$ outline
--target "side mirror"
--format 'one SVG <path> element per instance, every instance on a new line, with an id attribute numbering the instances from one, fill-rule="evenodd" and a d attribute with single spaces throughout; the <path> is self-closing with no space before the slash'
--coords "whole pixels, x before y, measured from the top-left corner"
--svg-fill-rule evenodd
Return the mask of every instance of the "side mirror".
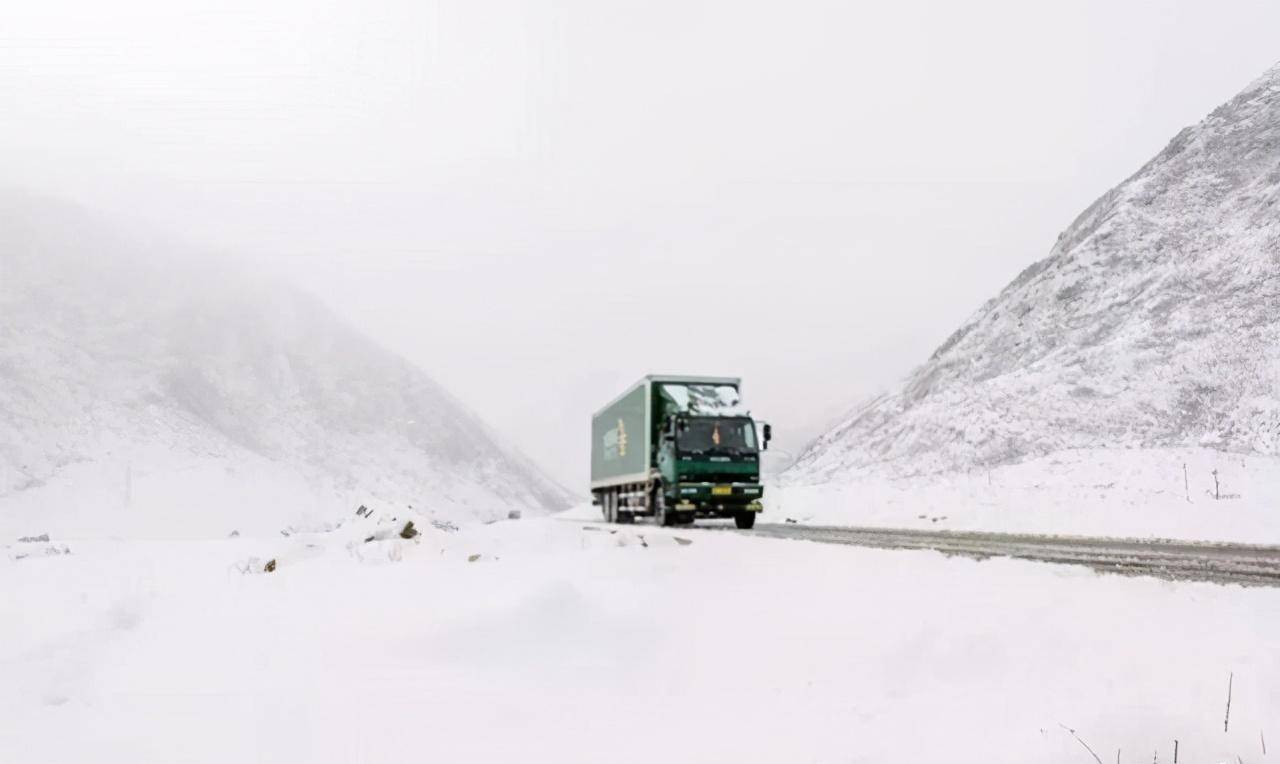
<path id="1" fill-rule="evenodd" d="M 768 423 L 764 423 L 762 427 L 762 433 L 764 449 L 767 449 L 769 443 L 772 437 L 772 426 Z"/>

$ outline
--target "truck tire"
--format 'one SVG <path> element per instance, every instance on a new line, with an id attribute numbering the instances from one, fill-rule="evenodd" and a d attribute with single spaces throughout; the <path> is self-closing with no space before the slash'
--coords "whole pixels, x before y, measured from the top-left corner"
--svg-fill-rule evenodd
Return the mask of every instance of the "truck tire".
<path id="1" fill-rule="evenodd" d="M 753 511 L 740 511 L 735 514 L 735 523 L 737 528 L 745 530 L 753 528 L 755 523 L 757 513 Z"/>
<path id="2" fill-rule="evenodd" d="M 633 524 L 635 519 L 634 513 L 629 511 L 618 511 L 616 522 L 620 524 Z"/>
<path id="3" fill-rule="evenodd" d="M 674 513 L 667 511 L 665 504 L 665 498 L 661 484 L 657 484 L 652 490 L 651 499 L 654 521 L 656 525 L 664 527 L 672 525 L 674 520 Z"/>

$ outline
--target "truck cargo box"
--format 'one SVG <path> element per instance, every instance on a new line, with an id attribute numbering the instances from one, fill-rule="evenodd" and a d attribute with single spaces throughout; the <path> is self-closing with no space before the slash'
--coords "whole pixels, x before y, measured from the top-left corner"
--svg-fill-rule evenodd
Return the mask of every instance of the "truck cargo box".
<path id="1" fill-rule="evenodd" d="M 592 488 L 644 480 L 648 476 L 651 429 L 649 425 L 650 393 L 649 382 L 646 378 L 596 413 L 592 420 L 592 447 L 591 482 Z"/>

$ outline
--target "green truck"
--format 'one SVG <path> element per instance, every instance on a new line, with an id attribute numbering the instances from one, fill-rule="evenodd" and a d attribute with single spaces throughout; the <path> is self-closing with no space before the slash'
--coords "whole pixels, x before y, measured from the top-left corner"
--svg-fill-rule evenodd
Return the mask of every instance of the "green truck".
<path id="1" fill-rule="evenodd" d="M 733 518 L 738 528 L 751 529 L 762 507 L 763 487 L 760 482 L 760 453 L 771 439 L 771 426 L 756 422 L 740 403 L 741 384 L 739 378 L 647 375 L 592 417 L 591 491 L 607 522 L 630 523 L 640 516 L 652 517 L 658 525 L 689 524 L 697 518 Z"/>

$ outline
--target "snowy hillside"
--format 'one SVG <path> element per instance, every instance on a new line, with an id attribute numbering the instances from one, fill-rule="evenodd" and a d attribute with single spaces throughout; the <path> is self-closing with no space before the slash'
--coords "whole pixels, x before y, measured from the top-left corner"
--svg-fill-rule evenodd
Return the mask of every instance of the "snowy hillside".
<path id="1" fill-rule="evenodd" d="M 1029 267 L 961 327 L 894 393 L 871 402 L 813 443 L 786 476 L 789 482 L 815 484 L 854 475 L 904 476 L 992 468 L 1067 450 L 1195 447 L 1266 457 L 1280 453 L 1280 148 L 1280 69 L 1278 65 L 1196 126 L 1183 130 L 1146 166 L 1094 203 L 1062 234 L 1047 258 Z"/>
<path id="2" fill-rule="evenodd" d="M 0 511 L 0 527 L 67 534 L 101 528 L 121 533 L 224 533 L 247 525 L 265 528 L 348 513 L 355 503 L 408 505 L 443 518 L 505 517 L 511 506 L 537 512 L 565 507 L 569 497 L 528 462 L 499 444 L 484 426 L 422 372 L 341 323 L 320 303 L 285 286 L 252 277 L 168 243 L 129 240 L 75 208 L 13 194 L 0 197 Z"/>

